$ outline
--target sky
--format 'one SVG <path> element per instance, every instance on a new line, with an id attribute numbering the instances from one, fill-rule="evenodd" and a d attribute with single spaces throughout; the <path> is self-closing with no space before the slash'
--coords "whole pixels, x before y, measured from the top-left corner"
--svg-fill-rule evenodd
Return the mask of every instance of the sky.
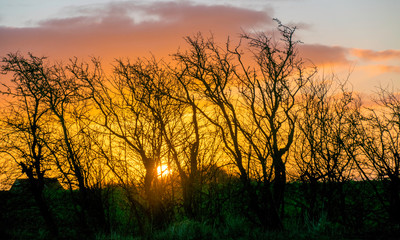
<path id="1" fill-rule="evenodd" d="M 73 57 L 86 58 L 92 56 L 99 57 L 105 62 L 110 63 L 116 58 L 125 58 L 150 57 L 152 53 L 157 57 L 165 57 L 185 46 L 184 37 L 193 35 L 199 32 L 206 34 L 212 33 L 221 43 L 229 36 L 234 38 L 244 31 L 269 31 L 277 26 L 272 19 L 277 18 L 284 24 L 298 27 L 296 37 L 303 42 L 300 47 L 300 52 L 303 58 L 311 60 L 323 72 L 329 73 L 333 72 L 343 78 L 350 74 L 350 82 L 354 91 L 370 93 L 375 91 L 378 86 L 400 88 L 400 14 L 400 1 L 396 0 L 234 0 L 227 1 L 221 0 L 166 1 L 164 0 L 152 1 L 74 0 L 0 0 L 0 58 L 11 52 L 32 53 L 38 56 L 45 56 L 58 61 Z"/>

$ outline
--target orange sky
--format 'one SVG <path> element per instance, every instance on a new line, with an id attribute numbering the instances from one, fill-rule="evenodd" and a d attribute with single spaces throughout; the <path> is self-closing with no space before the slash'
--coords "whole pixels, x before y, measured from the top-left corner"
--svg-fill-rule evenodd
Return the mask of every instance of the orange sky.
<path id="1" fill-rule="evenodd" d="M 224 42 L 227 36 L 236 37 L 243 31 L 268 30 L 277 27 L 272 17 L 278 17 L 272 8 L 266 8 L 259 10 L 228 5 L 193 4 L 188 1 L 170 2 L 159 2 L 148 4 L 138 4 L 133 1 L 126 2 L 111 2 L 106 4 L 90 5 L 74 8 L 68 8 L 69 16 L 45 18 L 30 26 L 17 27 L 4 25 L 0 25 L 0 56 L 17 51 L 22 53 L 31 52 L 39 56 L 47 56 L 55 60 L 62 60 L 76 56 L 80 58 L 91 56 L 101 57 L 105 65 L 116 58 L 127 57 L 131 58 L 142 57 L 149 57 L 151 52 L 157 57 L 164 57 L 175 52 L 180 47 L 184 46 L 183 37 L 200 32 L 207 34 L 212 32 L 218 41 Z M 300 49 L 303 58 L 309 59 L 315 64 L 327 71 L 333 71 L 345 75 L 352 70 L 352 82 L 356 91 L 369 91 L 378 85 L 390 83 L 400 88 L 400 49 L 375 50 L 355 48 L 319 43 L 303 43 Z M 299 36 L 302 32 L 312 31 L 307 23 L 293 23 L 299 26 Z"/>

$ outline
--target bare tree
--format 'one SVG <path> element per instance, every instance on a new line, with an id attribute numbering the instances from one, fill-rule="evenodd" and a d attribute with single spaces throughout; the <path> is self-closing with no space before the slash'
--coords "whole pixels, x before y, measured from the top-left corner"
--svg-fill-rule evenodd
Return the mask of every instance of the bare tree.
<path id="1" fill-rule="evenodd" d="M 108 165 L 114 174 L 127 189 L 137 189 L 141 187 L 137 180 L 143 180 L 144 196 L 140 196 L 140 191 L 135 191 L 136 196 L 130 195 L 131 204 L 139 222 L 141 233 L 145 235 L 148 231 L 147 227 L 158 227 L 164 225 L 168 218 L 168 214 L 162 201 L 164 189 L 157 176 L 157 167 L 166 162 L 166 152 L 163 133 L 170 114 L 167 109 L 171 106 L 160 89 L 166 78 L 165 73 L 156 62 L 139 60 L 134 63 L 118 60 L 114 68 L 114 73 L 107 83 L 104 79 L 94 79 L 81 74 L 80 78 L 84 79 L 90 86 L 92 97 L 101 118 L 92 119 L 94 123 L 103 128 L 103 133 L 110 136 L 109 149 L 102 149 Z M 148 217 L 145 222 L 141 221 L 140 213 Z M 114 146 L 119 146 L 121 152 L 111 150 Z"/>
<path id="2" fill-rule="evenodd" d="M 195 106 L 204 118 L 215 127 L 222 142 L 225 150 L 232 159 L 239 171 L 240 179 L 252 195 L 255 191 L 250 191 L 250 181 L 246 170 L 243 163 L 243 157 L 236 105 L 237 101 L 232 96 L 232 92 L 234 81 L 233 55 L 217 45 L 212 37 L 207 39 L 200 34 L 193 37 L 187 37 L 186 40 L 189 45 L 189 50 L 185 52 L 179 52 L 174 55 L 180 67 L 183 74 L 180 78 L 184 79 L 185 91 L 190 96 L 195 96 L 202 101 Z M 258 206 L 255 202 L 252 206 L 256 207 Z M 255 198 L 249 198 L 254 201 Z M 253 211 L 256 213 L 260 211 Z"/>
<path id="3" fill-rule="evenodd" d="M 312 78 L 316 70 L 312 67 L 308 69 L 302 59 L 298 56 L 297 47 L 298 41 L 294 40 L 295 27 L 287 27 L 277 20 L 279 40 L 263 33 L 252 35 L 244 34 L 242 39 L 247 40 L 255 62 L 255 68 L 248 67 L 243 60 L 242 54 L 237 48 L 234 52 L 238 59 L 241 72 L 236 71 L 241 85 L 240 92 L 244 100 L 244 108 L 249 110 L 248 123 L 239 126 L 248 141 L 262 169 L 263 181 L 265 188 L 269 188 L 269 183 L 273 181 L 273 207 L 280 211 L 283 218 L 284 208 L 284 197 L 286 178 L 286 169 L 285 164 L 288 152 L 294 140 L 294 135 L 297 123 L 298 113 L 296 97 L 308 81 Z"/>
<path id="4" fill-rule="evenodd" d="M 355 153 L 356 144 L 354 136 L 355 128 L 351 121 L 357 109 L 357 100 L 352 92 L 347 90 L 346 81 L 342 83 L 333 75 L 329 78 L 322 76 L 322 79 L 315 79 L 304 89 L 303 94 L 302 109 L 299 122 L 299 131 L 297 151 L 295 156 L 300 180 L 309 188 L 307 192 L 308 210 L 309 217 L 314 220 L 322 210 L 327 210 L 328 217 L 337 219 L 340 216 L 345 219 L 345 194 L 343 188 L 343 183 L 351 179 L 352 175 L 353 164 L 351 155 Z M 319 191 L 318 187 L 320 183 L 328 184 L 324 188 L 324 192 Z M 325 202 L 324 206 L 316 204 Z"/>
<path id="5" fill-rule="evenodd" d="M 259 222 L 265 227 L 279 229 L 283 227 L 277 209 L 283 210 L 283 204 L 284 188 L 286 180 L 285 158 L 293 140 L 296 118 L 296 95 L 315 71 L 305 72 L 302 60 L 297 58 L 295 47 L 297 42 L 293 40 L 294 29 L 287 27 L 278 22 L 278 31 L 282 39 L 274 43 L 274 39 L 262 33 L 252 35 L 248 34 L 243 35 L 241 41 L 247 41 L 249 48 L 244 50 L 240 44 L 232 50 L 229 39 L 224 49 L 217 45 L 212 37 L 207 39 L 200 35 L 185 38 L 190 48 L 185 52 L 178 52 L 174 56 L 183 71 L 189 93 L 203 100 L 197 107 L 198 111 L 217 129 L 224 145 L 225 150 L 236 166 L 241 180 L 244 185 L 250 201 L 249 205 Z M 261 199 L 257 200 L 256 192 L 251 183 L 250 170 L 257 172 L 260 168 L 262 172 L 263 194 Z M 244 59 L 246 52 L 252 54 L 256 67 L 249 67 Z M 256 154 L 258 162 L 255 166 L 252 162 L 252 151 Z M 270 189 L 270 181 L 274 182 L 273 194 Z M 273 176 L 268 172 L 273 169 Z"/>
<path id="6" fill-rule="evenodd" d="M 355 161 L 363 178 L 369 182 L 374 179 L 378 179 L 382 180 L 383 184 L 387 184 L 386 193 L 386 197 L 379 193 L 378 189 L 374 189 L 378 198 L 387 200 L 382 202 L 388 213 L 392 221 L 397 223 L 400 222 L 400 161 L 399 153 L 400 135 L 400 99 L 398 93 L 381 88 L 378 94 L 378 98 L 374 100 L 374 105 L 361 111 L 356 123 L 358 129 L 359 139 L 358 143 L 361 151 L 364 157 L 360 157 Z"/>
<path id="7" fill-rule="evenodd" d="M 187 69 L 186 66 L 179 66 L 176 68 L 166 65 L 166 67 L 170 73 L 170 80 L 169 84 L 163 83 L 162 92 L 168 96 L 169 100 L 174 106 L 169 112 L 173 113 L 168 122 L 163 124 L 163 135 L 172 158 L 180 177 L 180 181 L 183 193 L 183 207 L 188 217 L 197 218 L 200 210 L 201 192 L 202 184 L 210 183 L 211 178 L 206 176 L 205 172 L 209 171 L 215 165 L 214 158 L 215 152 L 218 147 L 218 139 L 214 137 L 215 133 L 208 125 L 207 121 L 201 115 L 198 109 L 201 104 L 201 100 L 197 94 L 191 90 L 191 79 L 187 77 L 186 73 Z"/>
<path id="8" fill-rule="evenodd" d="M 30 120 L 32 116 L 38 119 L 46 112 L 46 119 L 41 119 L 42 123 L 46 128 L 46 140 L 44 137 L 33 139 L 34 149 L 38 154 L 46 150 L 47 158 L 51 158 L 52 161 L 69 185 L 71 191 L 78 188 L 79 192 L 79 198 L 77 202 L 79 207 L 75 208 L 81 221 L 80 225 L 86 234 L 91 234 L 91 227 L 95 227 L 97 220 L 104 223 L 103 218 L 99 213 L 98 209 L 95 210 L 91 201 L 94 201 L 92 193 L 93 187 L 97 184 L 92 182 L 92 188 L 87 180 L 92 179 L 91 175 L 96 167 L 95 160 L 97 157 L 94 150 L 94 146 L 90 140 L 88 122 L 84 121 L 84 116 L 90 111 L 84 86 L 82 81 L 74 75 L 67 65 L 60 64 L 46 65 L 43 58 L 38 58 L 31 55 L 27 58 L 17 55 L 15 56 L 12 63 L 13 69 L 8 69 L 8 71 L 17 73 L 29 80 L 29 88 L 35 93 L 32 96 L 35 104 L 33 109 L 44 112 L 39 112 L 26 116 L 27 120 Z M 39 131 L 41 126 L 32 125 L 32 130 Z M 24 90 L 26 95 L 28 90 Z"/>
<path id="9" fill-rule="evenodd" d="M 50 163 L 51 155 L 46 147 L 50 133 L 46 123 L 49 121 L 49 108 L 45 105 L 42 93 L 45 87 L 44 82 L 47 74 L 44 68 L 44 58 L 39 58 L 30 54 L 26 57 L 18 53 L 14 54 L 9 54 L 3 58 L 1 67 L 2 73 L 12 75 L 10 83 L 3 83 L 4 90 L 0 93 L 10 99 L 9 104 L 6 110 L 3 114 L 1 120 L 5 127 L 2 144 L 2 152 L 6 153 L 14 159 L 18 164 L 20 168 L 29 180 L 31 190 L 36 202 L 48 228 L 53 237 L 58 237 L 58 229 L 48 203 L 44 196 L 44 181 L 45 171 L 50 169 Z"/>

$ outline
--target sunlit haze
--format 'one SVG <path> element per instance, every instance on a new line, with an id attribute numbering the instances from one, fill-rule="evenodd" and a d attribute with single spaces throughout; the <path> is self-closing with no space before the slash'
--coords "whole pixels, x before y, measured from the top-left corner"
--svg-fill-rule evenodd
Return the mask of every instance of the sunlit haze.
<path id="1" fill-rule="evenodd" d="M 161 177 L 165 177 L 169 175 L 170 174 L 170 170 L 169 170 L 168 166 L 163 164 L 163 165 L 158 166 L 157 169 L 157 176 L 163 178 Z"/>

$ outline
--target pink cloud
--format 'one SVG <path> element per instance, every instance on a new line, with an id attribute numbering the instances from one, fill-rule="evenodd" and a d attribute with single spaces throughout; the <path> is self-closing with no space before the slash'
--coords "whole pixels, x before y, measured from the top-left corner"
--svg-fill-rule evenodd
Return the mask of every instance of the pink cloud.
<path id="1" fill-rule="evenodd" d="M 368 71 L 371 73 L 377 75 L 375 74 L 390 73 L 400 73 L 400 66 L 386 65 L 369 65 L 371 66 L 366 66 L 366 71 Z"/>
<path id="2" fill-rule="evenodd" d="M 400 50 L 392 50 L 376 51 L 364 49 L 354 49 L 350 52 L 354 55 L 362 59 L 367 60 L 373 61 L 374 60 L 379 61 L 383 60 L 400 59 Z"/>
<path id="3" fill-rule="evenodd" d="M 183 37 L 200 32 L 207 34 L 211 31 L 224 42 L 228 35 L 234 36 L 241 33 L 242 29 L 247 29 L 275 26 L 267 11 L 257 11 L 225 6 L 206 6 L 183 3 L 158 3 L 151 5 L 139 5 L 132 3 L 113 3 L 97 9 L 88 8 L 75 11 L 75 17 L 60 19 L 51 19 L 40 22 L 37 27 L 25 28 L 14 28 L 0 27 L 0 56 L 16 51 L 29 52 L 39 56 L 44 55 L 60 59 L 74 57 L 100 56 L 103 60 L 112 61 L 114 58 L 148 56 L 151 51 L 157 56 L 166 56 L 184 45 Z M 138 12 L 145 16 L 154 16 L 154 19 L 145 19 L 141 22 L 131 16 Z"/>
<path id="4" fill-rule="evenodd" d="M 337 64 L 339 65 L 348 64 L 352 63 L 347 59 L 349 51 L 347 48 L 336 46 L 329 46 L 317 44 L 304 44 L 299 46 L 300 54 L 302 58 L 312 61 L 316 65 Z"/>

